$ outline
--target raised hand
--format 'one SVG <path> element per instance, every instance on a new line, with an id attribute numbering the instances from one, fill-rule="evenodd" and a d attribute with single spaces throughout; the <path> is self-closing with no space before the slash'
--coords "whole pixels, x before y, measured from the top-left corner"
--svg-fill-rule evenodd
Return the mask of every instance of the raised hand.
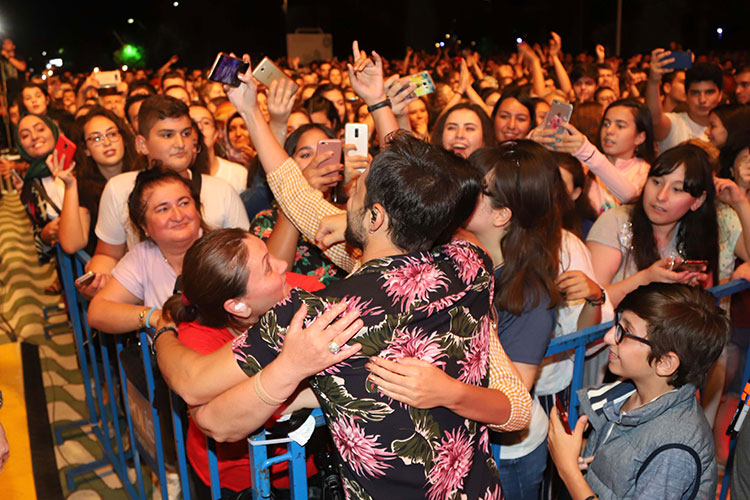
<path id="1" fill-rule="evenodd" d="M 285 126 L 295 103 L 296 95 L 293 83 L 285 79 L 272 81 L 268 91 L 268 109 L 272 123 L 283 123 Z"/>
<path id="2" fill-rule="evenodd" d="M 345 167 L 340 163 L 322 166 L 322 163 L 332 158 L 334 153 L 332 151 L 328 151 L 315 156 L 311 162 L 302 172 L 304 176 L 312 187 L 319 191 L 325 192 L 333 187 L 344 178 L 339 172 Z"/>
<path id="3" fill-rule="evenodd" d="M 72 173 L 77 163 L 73 161 L 68 169 L 63 169 L 66 158 L 65 153 L 58 157 L 58 151 L 54 150 L 52 154 L 48 155 L 46 159 L 46 163 L 53 176 L 62 180 L 66 187 L 73 186 L 77 181 L 76 176 Z"/>
<path id="4" fill-rule="evenodd" d="M 600 44 L 597 44 L 595 48 L 596 56 L 597 54 L 597 59 L 599 63 L 603 63 L 605 60 L 605 56 L 606 54 L 604 46 Z"/>
<path id="5" fill-rule="evenodd" d="M 257 84 L 252 75 L 252 66 L 249 54 L 244 54 L 242 58 L 244 62 L 248 63 L 248 70 L 243 74 L 237 74 L 241 83 L 238 87 L 234 87 L 227 85 L 223 85 L 223 88 L 230 101 L 240 113 L 247 113 L 258 107 L 257 98 Z M 234 57 L 234 53 L 230 54 Z"/>
<path id="6" fill-rule="evenodd" d="M 386 96 L 391 100 L 391 109 L 396 117 L 402 117 L 408 115 L 408 105 L 418 98 L 413 92 L 417 89 L 417 84 L 411 84 L 409 77 L 399 78 L 399 75 L 392 75 L 389 79 L 385 81 L 384 86 Z"/>
<path id="7" fill-rule="evenodd" d="M 360 51 L 358 43 L 356 40 L 352 43 L 354 65 L 347 63 L 347 67 L 352 88 L 359 97 L 369 106 L 385 100 L 385 96 L 383 82 L 383 70 L 381 57 L 374 51 L 372 51 L 372 59 L 368 58 L 364 51 Z"/>
<path id="8" fill-rule="evenodd" d="M 580 150 L 586 140 L 585 136 L 572 125 L 566 122 L 560 122 L 559 128 L 546 128 L 536 127 L 530 134 L 529 138 L 551 150 L 573 154 Z"/>
<path id="9" fill-rule="evenodd" d="M 670 72 L 674 71 L 673 69 L 665 68 L 664 65 L 674 62 L 674 58 L 671 55 L 671 51 L 666 50 L 659 48 L 652 50 L 651 57 L 649 79 L 654 82 L 660 82 L 663 75 Z"/>
<path id="10" fill-rule="evenodd" d="M 562 51 L 561 47 L 562 47 L 561 37 L 555 32 L 551 32 L 551 38 L 549 42 L 549 54 L 550 58 L 555 57 L 559 57 Z"/>

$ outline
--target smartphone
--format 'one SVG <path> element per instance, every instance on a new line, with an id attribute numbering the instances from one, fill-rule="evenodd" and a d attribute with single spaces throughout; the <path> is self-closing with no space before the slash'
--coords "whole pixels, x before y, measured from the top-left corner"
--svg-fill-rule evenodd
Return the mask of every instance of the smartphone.
<path id="1" fill-rule="evenodd" d="M 121 73 L 117 70 L 113 70 L 111 71 L 100 71 L 95 74 L 95 78 L 99 83 L 101 87 L 106 88 L 116 87 L 121 81 Z"/>
<path id="2" fill-rule="evenodd" d="M 316 152 L 316 156 L 328 152 L 333 152 L 333 155 L 329 159 L 322 162 L 319 166 L 323 167 L 324 166 L 335 165 L 341 163 L 342 144 L 340 140 L 320 140 L 317 145 Z"/>
<path id="3" fill-rule="evenodd" d="M 24 183 L 24 181 L 22 177 L 20 175 L 15 169 L 11 169 L 10 172 L 11 176 L 18 182 L 22 184 Z"/>
<path id="4" fill-rule="evenodd" d="M 664 68 L 681 70 L 684 69 L 688 69 L 692 67 L 693 55 L 691 51 L 678 51 L 676 52 L 672 52 L 669 57 L 674 58 L 673 62 L 663 66 Z"/>
<path id="5" fill-rule="evenodd" d="M 348 152 L 348 155 L 352 155 L 367 156 L 368 152 L 368 144 L 369 132 L 367 124 L 359 123 L 347 123 L 345 126 L 345 144 L 350 144 L 355 146 L 355 149 Z"/>
<path id="6" fill-rule="evenodd" d="M 673 268 L 673 272 L 681 272 L 685 271 L 696 272 L 705 272 L 708 268 L 708 261 L 704 260 L 685 260 L 680 263 Z"/>
<path id="7" fill-rule="evenodd" d="M 435 91 L 435 85 L 428 71 L 424 71 L 419 73 L 413 74 L 408 77 L 409 81 L 409 85 L 416 85 L 416 89 L 412 93 L 410 97 L 414 96 L 419 97 L 429 94 Z M 407 87 L 403 87 L 398 93 L 402 92 Z M 395 85 L 395 81 L 392 85 Z"/>
<path id="8" fill-rule="evenodd" d="M 555 405 L 557 409 L 558 413 L 564 429 L 567 434 L 572 434 L 568 418 L 568 411 L 566 406 L 558 395 L 556 393 L 555 398 Z"/>
<path id="9" fill-rule="evenodd" d="M 250 65 L 240 59 L 228 55 L 222 52 L 218 53 L 214 62 L 208 75 L 209 80 L 235 87 L 239 86 L 241 82 L 237 76 L 238 73 L 245 73 Z"/>
<path id="10" fill-rule="evenodd" d="M 75 280 L 75 285 L 79 287 L 89 285 L 93 281 L 96 276 L 96 273 L 92 271 L 89 271 Z"/>
<path id="11" fill-rule="evenodd" d="M 62 134 L 60 134 L 57 141 L 55 148 L 59 159 L 65 156 L 63 167 L 63 171 L 69 169 L 73 160 L 75 153 L 76 149 L 76 145 L 69 139 Z"/>
<path id="12" fill-rule="evenodd" d="M 545 118 L 543 128 L 559 128 L 563 122 L 569 122 L 573 109 L 573 105 L 554 99 Z"/>
<path id="13" fill-rule="evenodd" d="M 276 80 L 287 80 L 287 85 L 292 84 L 293 92 L 297 92 L 298 85 L 279 68 L 272 60 L 265 56 L 253 71 L 253 76 L 259 81 L 268 87 L 269 87 L 272 82 Z"/>

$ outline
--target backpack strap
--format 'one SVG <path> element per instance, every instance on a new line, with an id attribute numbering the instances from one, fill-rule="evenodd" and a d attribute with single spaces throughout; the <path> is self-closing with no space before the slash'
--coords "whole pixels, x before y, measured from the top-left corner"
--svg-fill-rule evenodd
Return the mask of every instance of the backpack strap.
<path id="1" fill-rule="evenodd" d="M 699 456 L 695 450 L 686 445 L 673 443 L 661 446 L 652 452 L 646 459 L 639 469 L 636 475 L 636 483 L 645 469 L 659 453 L 671 449 L 679 449 L 688 452 L 695 462 L 697 473 L 693 488 L 687 500 L 693 500 L 697 496 L 700 484 L 700 479 L 702 475 L 702 467 Z"/>

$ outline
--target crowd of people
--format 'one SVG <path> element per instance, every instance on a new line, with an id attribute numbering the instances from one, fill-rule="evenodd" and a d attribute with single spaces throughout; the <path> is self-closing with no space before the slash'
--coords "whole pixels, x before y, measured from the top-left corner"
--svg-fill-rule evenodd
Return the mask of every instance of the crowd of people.
<path id="1" fill-rule="evenodd" d="M 40 263 L 52 260 L 56 243 L 68 254 L 84 249 L 92 256 L 78 290 L 89 299 L 90 327 L 112 334 L 153 328 L 153 347 L 163 381 L 190 406 L 188 449 L 196 495 L 209 495 L 204 434 L 217 439 L 222 494 L 232 498 L 251 486 L 245 436 L 282 414 L 322 407 L 329 431 L 309 447 L 310 498 L 319 498 L 325 483 L 320 456 L 336 451 L 338 479 L 349 498 L 548 498 L 566 489 L 571 498 L 710 498 L 716 494 L 717 464 L 726 462 L 724 431 L 743 384 L 742 371 L 750 337 L 746 296 L 717 306 L 705 288 L 750 274 L 750 58 L 747 54 L 697 55 L 685 70 L 672 68 L 678 46 L 622 59 L 597 46 L 594 55 L 563 53 L 561 38 L 553 32 L 548 44 L 522 44 L 510 55 L 480 54 L 471 50 L 407 51 L 402 60 L 388 60 L 353 43 L 351 58 L 301 63 L 298 57 L 276 60 L 284 75 L 265 86 L 252 77 L 253 62 L 234 87 L 210 80 L 205 69 L 182 69 L 176 56 L 157 70 L 129 69 L 115 87 L 101 84 L 97 72 L 23 77 L 26 67 L 13 54 L 8 60 L 21 84 L 8 87 L 8 112 L 20 161 L 0 160 L 2 175 L 20 174 L 14 181 L 32 223 Z M 550 339 L 613 319 L 614 327 L 587 352 L 579 422 L 566 422 L 554 403 L 569 400 L 574 366 L 570 355 L 545 356 Z M 367 155 L 346 142 L 345 124 L 367 124 Z M 435 91 L 423 96 L 409 75 L 429 72 Z M 74 159 L 60 150 L 61 136 L 76 144 Z M 559 109 L 573 109 L 568 118 L 550 120 Z M 750 495 L 739 482 L 732 495 Z M 340 140 L 341 154 L 324 147 Z M 278 495 L 288 483 L 274 481 Z"/>

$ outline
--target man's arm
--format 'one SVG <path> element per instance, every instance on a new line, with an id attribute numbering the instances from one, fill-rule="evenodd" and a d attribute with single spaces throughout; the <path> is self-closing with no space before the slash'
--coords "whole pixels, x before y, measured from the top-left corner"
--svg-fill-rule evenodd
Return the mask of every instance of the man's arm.
<path id="1" fill-rule="evenodd" d="M 651 56 L 651 62 L 650 71 L 645 93 L 645 100 L 652 117 L 654 130 L 654 140 L 659 141 L 663 140 L 669 135 L 671 128 L 671 122 L 663 111 L 660 93 L 660 87 L 662 75 L 674 70 L 664 68 L 664 65 L 675 61 L 670 56 L 672 52 L 661 49 L 653 49 Z"/>

